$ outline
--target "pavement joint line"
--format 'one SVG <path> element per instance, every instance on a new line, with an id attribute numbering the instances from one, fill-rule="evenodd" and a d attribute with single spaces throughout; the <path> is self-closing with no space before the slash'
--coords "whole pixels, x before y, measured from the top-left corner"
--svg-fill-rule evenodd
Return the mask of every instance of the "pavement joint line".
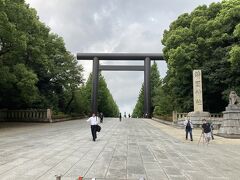
<path id="1" fill-rule="evenodd" d="M 62 160 L 55 164 L 56 165 L 46 171 L 45 173 L 47 173 L 51 171 L 53 169 L 63 161 L 67 159 L 69 156 L 70 155 L 66 155 L 66 157 L 62 159 Z M 67 170 L 67 172 L 61 175 L 64 176 L 73 166 L 71 166 L 71 168 Z M 37 179 L 38 179 L 45 175 L 46 174 L 42 174 L 42 175 L 36 178 Z M 82 156 L 75 164 L 74 162 L 74 166 L 77 162 L 81 161 L 80 160 L 84 155 L 82 155 Z M 76 149 L 77 150 L 73 150 L 71 154 L 76 151 L 78 150 Z M 84 153 L 86 154 L 88 152 Z"/>
<path id="2" fill-rule="evenodd" d="M 104 177 L 108 176 L 107 175 L 107 173 L 108 171 L 113 158 L 114 153 L 116 150 L 116 145 L 118 144 L 115 144 L 115 146 L 111 159 L 106 172 Z M 111 138 L 110 137 L 110 139 L 111 139 Z"/>
<path id="3" fill-rule="evenodd" d="M 158 164 L 163 171 L 167 178 L 169 179 L 166 172 L 165 171 L 161 166 L 160 162 L 158 160 L 157 162 Z M 153 150 L 154 149 L 150 148 L 150 150 L 156 160 L 157 160 L 157 158 L 154 152 L 153 151 Z M 151 147 L 151 144 L 150 146 Z"/>
<path id="4" fill-rule="evenodd" d="M 162 169 L 164 173 L 168 179 L 171 179 L 171 175 L 168 175 L 165 169 L 163 167 Z M 151 123 L 149 123 L 148 119 L 146 120 L 143 119 L 143 121 L 145 121 L 147 123 L 152 124 L 150 125 L 157 127 Z M 189 179 L 184 173 L 182 174 L 185 178 Z M 155 158 L 157 159 L 154 153 L 155 152 L 152 152 Z M 168 133 L 164 132 L 166 135 L 170 136 Z M 161 165 L 159 161 L 157 161 L 160 166 L 161 168 Z M 175 165 L 174 164 L 174 167 L 177 168 L 179 167 L 175 167 Z M 158 122 L 156 123 L 160 123 L 162 122 Z M 147 174 L 146 175 L 147 177 Z"/>
<path id="5" fill-rule="evenodd" d="M 126 164 L 126 178 L 128 178 L 128 167 L 127 169 L 128 165 L 128 159 L 129 155 L 128 157 L 129 151 L 129 136 L 127 133 L 127 151 Z"/>
<path id="6" fill-rule="evenodd" d="M 81 161 L 82 158 L 87 152 L 81 156 L 78 161 L 73 164 L 66 172 L 66 173 L 62 174 L 62 176 L 65 176 L 67 174 L 67 171 L 68 173 L 70 169 L 80 161 Z M 77 151 L 79 148 L 75 150 L 71 153 L 71 154 Z M 80 147 L 80 146 L 79 145 L 79 147 Z M 68 155 L 68 157 L 69 157 L 69 156 Z M 66 159 L 67 159 L 67 158 L 66 157 Z M 55 165 L 55 167 L 56 167 L 56 166 Z M 40 178 L 40 177 L 39 176 L 39 178 Z"/>
<path id="7" fill-rule="evenodd" d="M 63 161 L 67 159 L 69 156 L 70 155 L 65 155 L 67 156 L 53 166 L 53 167 L 49 169 L 44 173 L 47 173 L 51 171 L 53 169 Z M 35 179 L 38 179 L 45 175 L 46 174 L 43 174 L 38 177 Z M 73 166 L 64 174 L 62 175 L 64 176 Z M 71 154 L 76 151 L 78 150 L 76 149 L 77 150 L 73 150 Z M 54 145 L 56 143 L 54 142 L 50 145 Z M 74 163 L 75 165 L 78 161 L 75 163 Z M 80 144 L 79 148 L 81 146 Z M 62 150 L 58 151 L 61 152 L 61 151 Z M 70 129 L 69 127 L 68 129 Z M 84 156 L 83 154 L 82 156 Z"/>
<path id="8" fill-rule="evenodd" d="M 93 166 L 97 159 L 101 153 L 103 151 L 100 151 L 96 158 L 92 163 L 91 165 L 85 173 L 83 177 L 85 177 L 90 170 Z M 101 149 L 105 149 L 105 148 L 107 145 L 109 141 L 110 140 L 106 141 L 106 142 L 103 148 Z"/>
<path id="9" fill-rule="evenodd" d="M 161 165 L 159 161 L 157 161 L 157 162 L 161 168 L 168 179 L 172 179 L 170 177 L 170 175 L 168 175 L 165 169 L 161 167 Z M 153 155 L 155 158 L 156 159 L 157 159 L 156 154 L 155 156 L 154 151 L 153 153 L 151 148 L 151 151 Z M 146 175 L 148 179 L 147 172 L 146 174 Z M 147 122 L 145 121 L 145 123 L 149 123 Z M 151 125 L 152 125 L 152 124 L 151 123 Z M 143 164 L 144 164 L 144 163 L 143 162 Z M 177 168 L 177 167 L 176 166 L 176 168 Z M 144 169 L 145 169 L 145 168 L 144 167 Z M 146 170 L 145 171 L 146 173 Z"/>
<path id="10" fill-rule="evenodd" d="M 144 162 L 142 156 L 142 154 L 139 147 L 139 142 L 137 141 L 138 146 L 138 150 L 140 154 L 142 163 L 143 165 L 144 170 L 147 180 L 148 178 L 148 176 L 146 170 L 144 166 Z M 139 176 L 139 178 L 140 178 L 140 177 Z"/>
<path id="11" fill-rule="evenodd" d="M 143 119 L 143 121 L 144 121 L 159 129 L 164 132 L 169 136 L 178 140 L 182 143 L 187 144 L 197 144 L 202 131 L 201 130 L 200 128 L 194 128 L 193 131 L 193 137 L 195 137 L 193 141 L 186 141 L 185 138 L 185 133 L 184 128 L 179 129 L 179 128 L 176 127 L 171 125 L 167 125 L 158 121 L 153 120 L 149 119 Z M 210 141 L 209 145 L 213 144 L 216 145 L 224 144 L 239 145 L 240 143 L 240 139 L 231 139 L 222 137 L 215 135 L 214 136 L 215 139 Z M 217 130 L 213 131 L 216 132 L 217 132 Z M 171 131 L 173 132 L 170 132 Z"/>
<path id="12" fill-rule="evenodd" d="M 30 160 L 25 161 L 22 163 L 17 165 L 12 168 L 7 170 L 0 174 L 1 175 L 2 175 L 13 169 L 15 169 L 19 166 L 20 166 L 25 163 L 31 161 L 32 161 L 32 159 L 28 159 Z M 42 153 L 41 154 L 41 155 L 45 153 L 44 152 Z M 40 156 L 39 154 L 38 156 Z M 11 162 L 10 161 L 10 163 L 11 163 Z"/>
<path id="13" fill-rule="evenodd" d="M 46 171 L 45 170 L 45 173 L 38 177 L 35 179 L 38 179 L 42 177 L 44 175 L 45 175 L 46 172 L 47 173 L 53 169 L 63 161 L 69 157 L 70 156 L 65 155 L 67 156 L 64 158 L 56 164 L 54 165 L 56 166 L 54 166 Z M 72 154 L 74 152 L 73 150 Z M 62 173 L 61 175 L 63 175 Z M 65 174 L 66 174 L 66 173 L 65 172 Z"/>

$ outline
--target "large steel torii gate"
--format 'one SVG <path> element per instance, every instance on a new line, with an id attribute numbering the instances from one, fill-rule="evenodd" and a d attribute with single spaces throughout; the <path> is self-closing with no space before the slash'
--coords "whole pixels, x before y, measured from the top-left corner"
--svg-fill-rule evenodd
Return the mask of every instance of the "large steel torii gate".
<path id="1" fill-rule="evenodd" d="M 148 118 L 152 117 L 151 116 L 150 112 L 151 112 L 150 81 L 151 60 L 164 60 L 163 55 L 160 53 L 77 53 L 77 60 L 93 60 L 92 82 L 92 100 L 91 104 L 92 112 L 96 113 L 98 112 L 97 105 L 98 85 L 99 75 L 99 71 L 144 71 L 144 115 Z M 99 65 L 99 60 L 128 60 L 132 61 L 133 60 L 135 61 L 144 60 L 144 66 L 128 65 Z"/>

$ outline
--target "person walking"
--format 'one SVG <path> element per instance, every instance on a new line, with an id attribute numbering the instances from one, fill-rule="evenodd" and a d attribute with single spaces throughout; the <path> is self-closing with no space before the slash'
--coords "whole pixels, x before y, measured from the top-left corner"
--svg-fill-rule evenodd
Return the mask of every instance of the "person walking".
<path id="1" fill-rule="evenodd" d="M 85 120 L 89 122 L 90 120 L 91 127 L 91 131 L 93 139 L 94 142 L 97 138 L 97 133 L 96 132 L 97 130 L 98 118 L 95 114 L 94 112 L 92 115 L 92 117 L 91 117 L 87 120 Z"/>
<path id="2" fill-rule="evenodd" d="M 189 118 L 185 120 L 184 123 L 186 135 L 186 140 L 188 140 L 188 134 L 190 134 L 190 138 L 192 142 L 193 140 L 192 132 L 193 126 L 193 125 L 190 119 Z"/>
<path id="3" fill-rule="evenodd" d="M 203 119 L 202 130 L 203 135 L 204 133 L 204 138 L 206 143 L 209 144 L 211 137 L 211 127 L 210 123 L 207 122 L 206 119 Z"/>
<path id="4" fill-rule="evenodd" d="M 119 115 L 119 120 L 121 123 L 122 116 L 120 112 Z"/>
<path id="5" fill-rule="evenodd" d="M 211 136 L 212 140 L 214 140 L 214 136 L 213 132 L 214 128 L 212 121 L 210 124 L 211 132 Z"/>
<path id="6" fill-rule="evenodd" d="M 124 112 L 124 118 L 128 117 L 126 116 L 126 112 Z"/>
<path id="7" fill-rule="evenodd" d="M 101 112 L 99 116 L 100 118 L 100 123 L 103 123 L 103 113 Z"/>

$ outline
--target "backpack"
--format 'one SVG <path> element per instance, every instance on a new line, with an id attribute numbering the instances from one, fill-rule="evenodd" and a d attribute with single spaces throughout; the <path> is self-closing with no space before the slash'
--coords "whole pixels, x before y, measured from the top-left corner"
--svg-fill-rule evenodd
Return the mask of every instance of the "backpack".
<path id="1" fill-rule="evenodd" d="M 188 119 L 188 122 L 186 126 L 187 129 L 190 129 L 191 127 L 190 121 Z"/>

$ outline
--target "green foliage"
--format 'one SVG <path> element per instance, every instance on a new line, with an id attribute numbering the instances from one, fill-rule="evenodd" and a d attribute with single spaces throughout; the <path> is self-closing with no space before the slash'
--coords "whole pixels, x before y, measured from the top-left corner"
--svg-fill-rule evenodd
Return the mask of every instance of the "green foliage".
<path id="1" fill-rule="evenodd" d="M 119 113 L 119 109 L 110 92 L 108 88 L 105 80 L 103 76 L 100 73 L 99 83 L 98 100 L 98 110 L 99 112 L 103 112 L 104 115 L 108 117 L 117 117 Z"/>
<path id="2" fill-rule="evenodd" d="M 91 94 L 91 88 L 89 91 L 87 87 L 83 85 L 75 91 L 74 96 L 73 103 L 71 105 L 71 111 L 78 114 L 85 115 L 90 115 L 91 109 L 90 110 Z"/>
<path id="3" fill-rule="evenodd" d="M 132 116 L 132 117 L 136 118 L 139 117 L 143 117 L 144 113 L 144 86 L 143 84 L 139 94 L 138 99 L 133 111 Z"/>
<path id="4" fill-rule="evenodd" d="M 160 72 L 159 74 L 158 68 L 156 63 L 155 61 L 151 67 L 151 71 L 150 78 L 151 88 L 150 86 L 151 90 L 151 112 L 153 112 L 155 104 L 155 102 L 153 100 L 154 98 L 157 94 L 157 92 L 162 83 L 162 81 L 160 77 Z"/>
<path id="5" fill-rule="evenodd" d="M 162 85 L 164 86 L 159 86 L 157 90 L 156 94 L 153 98 L 153 100 L 155 103 L 153 114 L 155 116 L 160 116 L 164 115 L 171 114 L 173 108 L 173 104 L 171 103 L 169 102 L 171 102 L 171 98 L 168 93 L 165 92 L 167 92 L 166 87 L 166 86 Z"/>
<path id="6" fill-rule="evenodd" d="M 24 0 L 19 1 L 7 0 L 0 0 L 0 85 L 0 108 L 52 108 L 57 111 L 69 112 L 75 90 L 79 87 L 83 80 L 82 73 L 83 70 L 81 66 L 77 65 L 77 61 L 66 49 L 63 39 L 55 34 L 51 33 L 49 28 L 39 21 L 36 11 L 28 6 Z"/>
<path id="7" fill-rule="evenodd" d="M 158 101 L 154 100 L 157 95 L 159 87 L 160 87 L 162 83 L 160 77 L 160 75 L 158 70 L 157 63 L 156 65 L 155 61 L 151 67 L 150 81 L 151 87 L 150 86 L 151 92 L 151 114 L 153 113 L 154 109 L 154 108 L 157 104 L 157 102 Z M 142 117 L 144 113 L 144 85 L 142 85 L 142 87 L 140 91 L 138 99 L 133 111 L 132 116 L 135 117 Z"/>
<path id="8" fill-rule="evenodd" d="M 24 64 L 16 64 L 13 69 L 16 76 L 15 92 L 15 93 L 19 94 L 16 96 L 19 98 L 17 98 L 19 102 L 16 103 L 20 104 L 23 103 L 27 104 L 31 104 L 35 101 L 38 96 L 38 92 L 36 86 L 35 86 L 38 79 L 37 78 L 36 74 L 35 74 L 30 70 L 27 69 Z"/>
<path id="9" fill-rule="evenodd" d="M 232 47 L 229 53 L 230 57 L 229 61 L 230 61 L 233 66 L 238 66 L 239 68 L 240 61 L 240 57 L 239 59 L 240 55 L 240 45 L 236 45 Z"/>
<path id="10" fill-rule="evenodd" d="M 100 74 L 99 78 L 98 95 L 98 110 L 99 114 L 101 112 L 103 113 L 105 117 L 117 117 L 119 113 L 119 109 L 110 92 L 108 88 L 105 80 L 103 76 Z M 76 112 L 80 111 L 84 113 L 83 114 L 87 115 L 91 115 L 91 102 L 92 82 L 92 74 L 90 74 L 88 79 L 85 85 L 80 88 L 75 94 L 74 108 L 77 108 L 73 111 Z"/>
<path id="11" fill-rule="evenodd" d="M 193 110 L 192 73 L 192 70 L 201 68 L 203 76 L 203 88 L 204 110 L 211 112 L 219 112 L 223 110 L 227 103 L 226 99 L 229 91 L 234 89 L 240 93 L 240 72 L 239 68 L 240 56 L 240 50 L 239 46 L 240 38 L 240 1 L 236 0 L 226 0 L 219 3 L 212 3 L 208 8 L 206 5 L 197 7 L 193 12 L 189 14 L 185 13 L 172 23 L 169 30 L 165 30 L 162 42 L 165 46 L 163 50 L 168 66 L 167 76 L 164 78 L 164 82 L 158 93 L 158 106 L 155 110 L 154 113 L 161 115 L 169 113 L 173 110 L 176 110 L 182 112 L 188 112 Z"/>

